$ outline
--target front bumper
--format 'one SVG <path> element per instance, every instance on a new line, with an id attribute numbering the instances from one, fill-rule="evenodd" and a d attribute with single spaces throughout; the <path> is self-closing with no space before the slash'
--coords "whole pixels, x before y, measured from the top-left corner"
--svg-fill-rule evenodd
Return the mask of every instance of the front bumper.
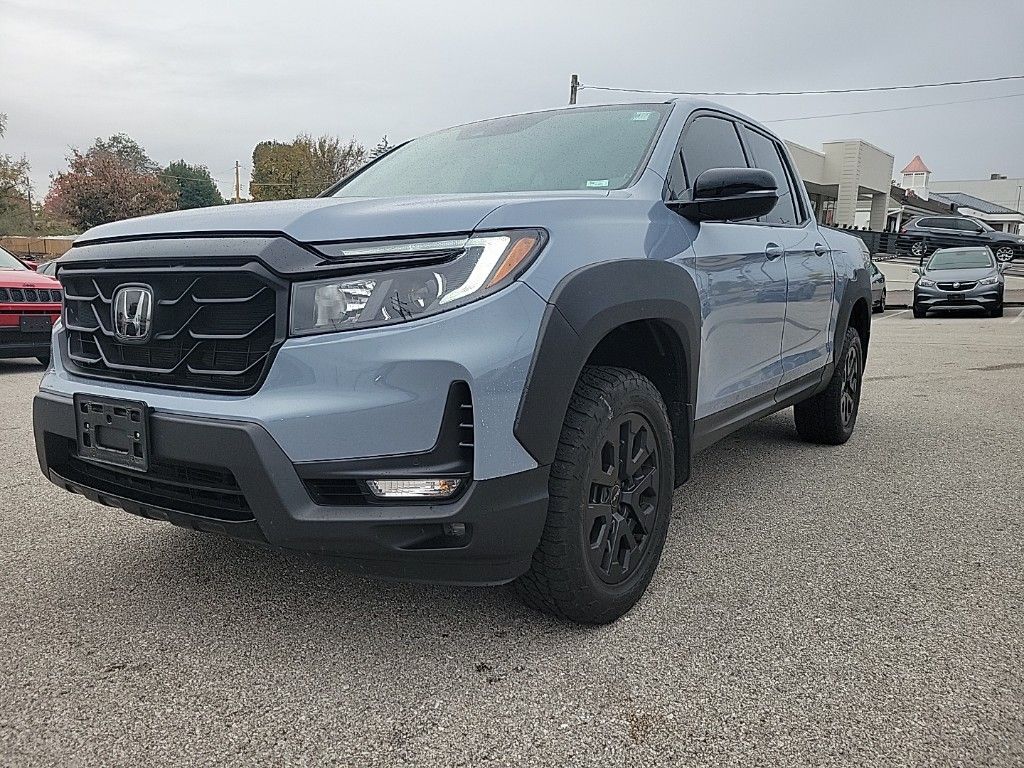
<path id="1" fill-rule="evenodd" d="M 59 310 L 45 305 L 29 305 L 28 309 L 16 307 L 0 307 L 0 359 L 49 356 L 50 352 L 51 335 L 50 331 L 28 332 L 21 330 L 20 319 L 25 315 L 35 317 L 42 315 L 48 316 L 52 324 L 59 318 Z"/>
<path id="2" fill-rule="evenodd" d="M 81 460 L 76 456 L 76 421 L 72 398 L 42 391 L 34 400 L 34 425 L 38 459 L 44 475 L 59 486 L 97 502 L 200 531 L 219 532 L 280 547 L 337 556 L 344 565 L 359 573 L 419 581 L 484 584 L 508 582 L 527 570 L 546 517 L 548 467 L 543 466 L 508 476 L 472 481 L 462 495 L 450 503 L 392 505 L 365 503 L 330 505 L 315 503 L 304 480 L 316 475 L 316 462 L 295 465 L 263 426 L 258 423 L 152 412 L 150 419 L 151 462 L 168 469 L 161 474 L 117 470 Z M 216 515 L 203 505 L 216 501 Z"/>
<path id="3" fill-rule="evenodd" d="M 946 291 L 937 287 L 922 287 L 916 284 L 914 292 L 914 305 L 925 309 L 940 308 L 973 307 L 991 308 L 1001 305 L 1003 300 L 1003 286 L 999 285 L 976 286 L 970 290 L 961 292 L 951 291 Z"/>
<path id="4" fill-rule="evenodd" d="M 143 401 L 156 412 L 248 422 L 262 426 L 293 463 L 345 460 L 428 451 L 437 438 L 446 396 L 452 382 L 463 381 L 471 388 L 477 425 L 474 478 L 487 479 L 520 473 L 537 467 L 536 459 L 514 438 L 515 422 L 547 304 L 525 284 L 517 283 L 488 297 L 441 314 L 393 326 L 288 339 L 278 351 L 260 389 L 246 396 L 203 393 L 109 379 L 88 378 L 65 366 L 61 350 L 66 350 L 67 336 L 60 323 L 54 335 L 53 366 L 39 385 L 42 392 L 70 397 L 76 394 Z"/>

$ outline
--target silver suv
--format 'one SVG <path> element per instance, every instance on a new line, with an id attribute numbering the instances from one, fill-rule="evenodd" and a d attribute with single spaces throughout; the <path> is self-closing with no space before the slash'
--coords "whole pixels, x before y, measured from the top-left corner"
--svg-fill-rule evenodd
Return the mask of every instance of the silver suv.
<path id="1" fill-rule="evenodd" d="M 916 318 L 924 318 L 930 309 L 977 307 L 985 310 L 993 317 L 1001 317 L 1003 313 L 1004 281 L 1003 271 L 1006 265 L 997 263 L 990 248 L 985 247 L 939 249 L 934 252 L 923 267 L 916 267 L 912 270 L 919 276 L 914 289 L 913 313 Z"/>

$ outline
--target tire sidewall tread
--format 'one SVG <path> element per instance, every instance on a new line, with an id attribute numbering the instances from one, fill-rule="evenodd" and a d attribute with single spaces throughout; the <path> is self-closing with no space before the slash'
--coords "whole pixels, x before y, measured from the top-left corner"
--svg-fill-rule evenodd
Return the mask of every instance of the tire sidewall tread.
<path id="1" fill-rule="evenodd" d="M 633 607 L 645 591 L 657 567 L 670 523 L 674 483 L 671 474 L 674 461 L 670 422 L 663 400 L 654 385 L 642 375 L 629 369 L 605 366 L 587 366 L 581 374 L 567 410 L 549 479 L 549 509 L 544 531 L 529 570 L 515 582 L 515 588 L 529 605 L 562 618 L 583 623 L 601 624 L 613 621 Z M 606 584 L 593 572 L 585 552 L 582 514 L 589 485 L 591 459 L 610 418 L 633 411 L 643 414 L 654 429 L 659 455 L 659 508 L 647 551 L 637 571 L 620 584 Z"/>

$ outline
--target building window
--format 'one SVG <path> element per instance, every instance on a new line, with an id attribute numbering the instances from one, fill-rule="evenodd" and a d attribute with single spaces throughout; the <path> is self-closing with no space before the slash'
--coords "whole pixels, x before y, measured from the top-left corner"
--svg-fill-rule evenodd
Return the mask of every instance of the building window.
<path id="1" fill-rule="evenodd" d="M 820 223 L 829 226 L 834 225 L 835 217 L 836 201 L 831 199 L 827 199 L 823 201 L 819 218 Z"/>

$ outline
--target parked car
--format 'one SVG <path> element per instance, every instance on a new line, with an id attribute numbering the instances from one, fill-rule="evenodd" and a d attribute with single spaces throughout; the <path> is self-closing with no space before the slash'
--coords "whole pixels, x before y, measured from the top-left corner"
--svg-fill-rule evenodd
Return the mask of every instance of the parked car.
<path id="1" fill-rule="evenodd" d="M 756 418 L 794 405 L 797 432 L 807 441 L 841 445 L 854 432 L 870 330 L 870 262 L 861 239 L 819 227 L 785 144 L 760 124 L 711 102 L 679 102 L 579 107 L 497 118 L 440 131 L 396 148 L 314 199 L 178 212 L 102 225 L 79 237 L 58 271 L 66 292 L 63 326 L 56 335 L 54 369 L 44 377 L 33 409 L 41 471 L 54 483 L 91 499 L 183 526 L 337 556 L 360 572 L 442 582 L 492 584 L 513 581 L 528 604 L 577 621 L 610 622 L 636 603 L 654 574 L 669 527 L 673 490 L 690 478 L 691 456 Z"/>
<path id="2" fill-rule="evenodd" d="M 897 252 L 904 253 L 923 259 L 938 248 L 977 246 L 987 246 L 991 248 L 997 260 L 1001 262 L 1009 262 L 1016 258 L 1024 256 L 1024 236 L 995 230 L 985 222 L 965 216 L 929 216 L 915 219 L 902 227 L 897 237 Z"/>
<path id="3" fill-rule="evenodd" d="M 50 361 L 50 340 L 52 325 L 61 315 L 61 284 L 46 275 L 40 275 L 26 267 L 19 258 L 0 247 L 0 359 L 7 358 L 35 357 L 46 366 Z"/>
<path id="4" fill-rule="evenodd" d="M 35 268 L 38 273 L 52 277 L 56 277 L 57 270 L 58 268 L 59 258 L 47 261 L 39 265 Z"/>
<path id="5" fill-rule="evenodd" d="M 883 313 L 885 309 L 887 294 L 885 277 L 873 260 L 870 265 L 871 275 L 872 311 L 876 313 Z"/>
<path id="6" fill-rule="evenodd" d="M 939 249 L 931 255 L 924 267 L 915 267 L 914 272 L 919 275 L 914 290 L 913 312 L 915 317 L 924 318 L 929 310 L 940 308 L 960 308 L 972 306 L 984 309 L 993 317 L 1000 317 L 1003 313 L 1004 280 L 1003 271 L 1006 265 L 996 262 L 990 247 L 975 247 Z"/>

